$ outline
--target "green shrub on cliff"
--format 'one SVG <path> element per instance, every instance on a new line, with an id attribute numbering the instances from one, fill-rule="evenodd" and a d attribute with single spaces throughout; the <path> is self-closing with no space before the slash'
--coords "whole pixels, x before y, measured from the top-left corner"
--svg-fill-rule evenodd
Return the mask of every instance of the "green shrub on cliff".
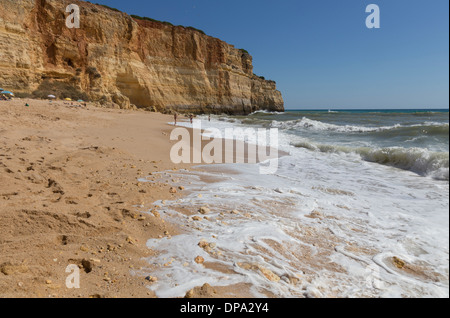
<path id="1" fill-rule="evenodd" d="M 171 23 L 166 21 L 160 21 L 152 18 L 146 17 L 140 17 L 142 16 L 131 14 L 133 15 L 129 15 L 134 19 L 140 20 L 153 22 L 157 23 L 161 23 L 170 26 L 175 26 Z M 186 27 L 180 25 L 180 27 L 182 27 L 186 29 L 193 30 L 199 32 L 204 35 L 206 35 L 206 33 L 204 31 L 191 26 Z M 103 7 L 116 12 L 123 12 L 119 10 L 118 9 L 107 6 L 107 5 L 95 3 L 95 4 Z M 86 1 L 89 3 L 92 3 L 88 1 Z"/>
<path id="2" fill-rule="evenodd" d="M 173 26 L 173 24 L 169 22 L 165 21 L 161 21 L 147 17 L 143 17 L 136 15 L 131 15 L 131 17 L 135 19 L 149 21 L 153 22 L 162 23 L 168 25 Z"/>
<path id="3" fill-rule="evenodd" d="M 95 4 L 103 7 L 116 12 L 121 12 L 119 9 L 113 8 L 106 5 L 102 4 L 95 3 Z"/>
<path id="4" fill-rule="evenodd" d="M 187 26 L 189 27 L 184 27 L 187 29 L 199 32 L 204 35 L 206 35 L 206 33 L 202 30 L 195 28 L 191 26 Z"/>

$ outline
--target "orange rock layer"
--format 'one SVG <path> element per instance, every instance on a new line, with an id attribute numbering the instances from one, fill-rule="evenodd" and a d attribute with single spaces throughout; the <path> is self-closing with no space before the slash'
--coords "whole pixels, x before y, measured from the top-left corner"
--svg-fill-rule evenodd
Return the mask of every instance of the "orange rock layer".
<path id="1" fill-rule="evenodd" d="M 247 53 L 231 45 L 193 29 L 145 20 L 135 19 L 127 14 L 85 2 L 53 0 L 0 0 L 0 87 L 18 92 L 30 93 L 40 89 L 45 82 L 49 86 L 56 82 L 63 83 L 87 94 L 89 98 L 102 104 L 116 104 L 123 108 L 142 107 L 165 111 L 173 110 L 188 113 L 215 113 L 246 114 L 257 110 L 284 111 L 283 99 L 274 82 L 265 80 L 253 74 L 252 57 Z M 69 29 L 66 25 L 66 6 L 71 3 L 77 4 L 81 10 L 81 24 L 79 29 Z"/>

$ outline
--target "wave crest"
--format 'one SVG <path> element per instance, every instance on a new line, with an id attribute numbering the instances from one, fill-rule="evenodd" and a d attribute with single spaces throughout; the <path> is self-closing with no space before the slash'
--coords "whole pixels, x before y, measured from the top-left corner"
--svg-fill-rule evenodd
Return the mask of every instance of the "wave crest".
<path id="1" fill-rule="evenodd" d="M 441 152 L 433 152 L 425 149 L 417 148 L 403 148 L 399 147 L 383 148 L 371 148 L 367 147 L 353 148 L 344 146 L 326 145 L 318 145 L 306 141 L 294 143 L 295 147 L 308 149 L 314 151 L 318 151 L 326 153 L 342 153 L 349 154 L 353 153 L 359 155 L 363 160 L 384 165 L 392 166 L 397 168 L 414 172 L 422 176 L 429 176 L 437 180 L 449 180 L 449 153 Z"/>
<path id="2" fill-rule="evenodd" d="M 287 130 L 300 128 L 304 129 L 322 131 L 327 131 L 345 133 L 360 133 L 381 132 L 402 129 L 406 130 L 411 129 L 415 132 L 420 132 L 428 134 L 449 134 L 449 124 L 426 122 L 422 124 L 412 125 L 405 125 L 397 124 L 392 126 L 370 127 L 347 125 L 337 125 L 314 120 L 305 117 L 298 120 L 282 122 L 276 121 L 272 121 L 272 128 L 286 129 Z"/>

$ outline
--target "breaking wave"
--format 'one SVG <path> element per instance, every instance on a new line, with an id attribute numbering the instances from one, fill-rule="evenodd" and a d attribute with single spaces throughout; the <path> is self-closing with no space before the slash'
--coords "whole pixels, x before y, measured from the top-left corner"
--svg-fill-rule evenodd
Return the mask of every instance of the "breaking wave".
<path id="1" fill-rule="evenodd" d="M 419 134 L 421 133 L 426 134 L 449 135 L 449 124 L 436 123 L 432 122 L 426 122 L 422 124 L 410 125 L 408 126 L 399 124 L 391 126 L 371 127 L 348 125 L 338 125 L 316 121 L 305 117 L 298 120 L 282 122 L 274 121 L 271 123 L 272 128 L 276 128 L 289 130 L 294 129 L 303 129 L 321 131 L 327 131 L 345 133 L 360 133 L 381 132 L 398 130 L 411 135 Z"/>
<path id="2" fill-rule="evenodd" d="M 315 151 L 319 151 L 325 153 L 340 153 L 349 154 L 353 153 L 359 155 L 363 160 L 384 165 L 392 166 L 397 168 L 414 172 L 422 176 L 428 176 L 438 180 L 449 180 L 449 152 L 433 152 L 426 149 L 418 148 L 404 148 L 400 147 L 378 148 L 363 147 L 355 148 L 345 146 L 313 144 L 307 141 L 294 143 L 293 146 L 299 148 L 303 148 Z"/>

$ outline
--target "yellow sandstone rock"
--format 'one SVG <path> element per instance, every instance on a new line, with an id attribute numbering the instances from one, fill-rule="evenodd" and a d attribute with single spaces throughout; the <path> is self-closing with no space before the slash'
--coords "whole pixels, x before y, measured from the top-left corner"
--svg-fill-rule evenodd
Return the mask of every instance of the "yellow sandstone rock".
<path id="1" fill-rule="evenodd" d="M 68 15 L 65 11 L 67 4 L 59 0 L 34 1 L 28 0 L 12 1 L 0 1 L 0 42 L 6 45 L 0 45 L 0 82 L 4 88 L 19 92 L 43 91 L 54 83 L 67 84 L 75 90 L 87 94 L 90 99 L 107 107 L 133 109 L 137 106 L 163 112 L 176 111 L 182 113 L 250 113 L 257 110 L 281 111 L 285 108 L 282 95 L 276 88 L 276 83 L 256 76 L 253 72 L 252 57 L 247 52 L 194 29 L 137 19 L 126 14 L 86 2 L 76 1 L 82 13 L 81 29 L 70 29 L 64 26 Z"/>

